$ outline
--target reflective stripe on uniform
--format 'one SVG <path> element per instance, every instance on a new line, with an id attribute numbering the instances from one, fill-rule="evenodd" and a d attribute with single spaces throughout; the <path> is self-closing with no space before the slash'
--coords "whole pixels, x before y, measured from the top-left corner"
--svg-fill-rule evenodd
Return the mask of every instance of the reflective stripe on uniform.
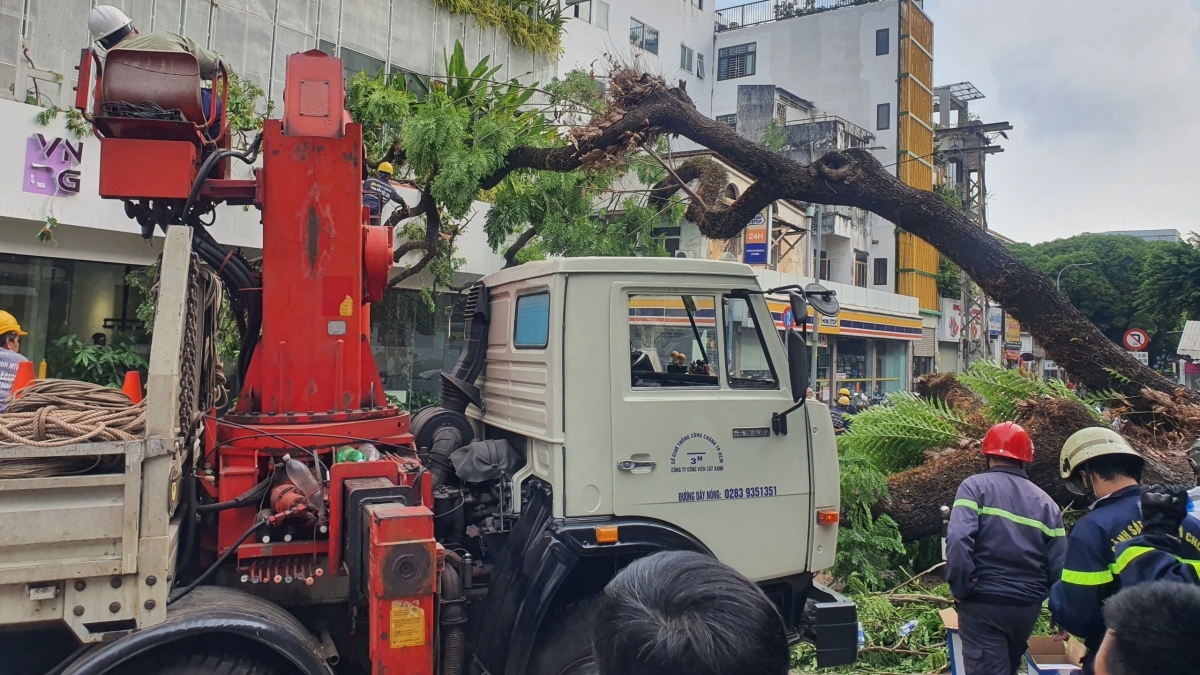
<path id="1" fill-rule="evenodd" d="M 1110 567 L 1111 574 L 1119 575 L 1132 561 L 1141 556 L 1156 549 L 1150 547 L 1138 546 L 1128 546 Z"/>
<path id="2" fill-rule="evenodd" d="M 981 507 L 974 501 L 967 499 L 957 499 L 953 504 L 954 508 L 961 506 L 972 510 L 982 515 L 989 515 L 1001 517 L 1015 523 L 1038 529 L 1049 537 L 1062 537 L 1066 536 L 1065 528 L 1052 528 L 1037 520 L 1017 515 L 1007 511 L 993 507 Z"/>
<path id="3" fill-rule="evenodd" d="M 1094 572 L 1085 572 L 1070 570 L 1064 568 L 1062 574 L 1061 578 L 1063 582 L 1076 585 L 1089 586 L 1098 586 L 1113 582 L 1114 578 L 1113 574 L 1110 570 L 1105 570 Z"/>

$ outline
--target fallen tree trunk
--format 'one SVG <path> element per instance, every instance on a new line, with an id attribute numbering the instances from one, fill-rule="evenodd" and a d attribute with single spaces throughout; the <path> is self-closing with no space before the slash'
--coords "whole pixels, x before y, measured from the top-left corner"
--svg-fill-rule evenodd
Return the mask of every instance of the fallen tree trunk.
<path id="1" fill-rule="evenodd" d="M 904 539 L 908 541 L 939 534 L 941 529 L 940 507 L 952 505 L 959 484 L 968 477 L 985 470 L 984 459 L 977 448 L 947 450 L 920 466 L 893 475 L 888 478 L 889 498 L 877 506 L 876 511 L 895 520 Z M 1085 506 L 1089 501 L 1070 493 L 1059 473 L 1059 453 L 1066 439 L 1077 430 L 1096 425 L 1096 421 L 1081 404 L 1073 400 L 1048 398 L 1023 403 L 1017 422 L 1029 432 L 1034 444 L 1034 461 L 1028 469 L 1030 480 L 1039 486 L 1061 505 Z M 1128 440 L 1147 457 L 1147 468 L 1143 479 L 1145 483 L 1164 482 L 1191 485 L 1193 476 L 1186 461 L 1176 449 L 1166 451 L 1136 436 Z"/>
<path id="2" fill-rule="evenodd" d="M 484 190 L 494 186 L 514 169 L 564 170 L 615 163 L 661 133 L 683 136 L 720 154 L 727 163 L 756 180 L 730 206 L 709 208 L 691 199 L 686 215 L 707 237 L 725 239 L 737 236 L 755 215 L 770 203 L 782 199 L 856 207 L 870 210 L 933 245 L 968 274 L 986 293 L 1026 327 L 1054 360 L 1093 390 L 1117 389 L 1143 410 L 1150 404 L 1142 398 L 1143 388 L 1175 394 L 1176 385 L 1133 358 L 1107 338 L 1060 293 L 1049 278 L 1014 256 L 1004 245 L 932 193 L 908 187 L 886 170 L 867 150 L 853 149 L 827 153 L 814 163 L 804 166 L 737 135 L 732 129 L 699 113 L 682 88 L 668 88 L 661 79 L 621 69 L 610 75 L 612 101 L 607 115 L 572 133 L 572 145 L 556 148 L 519 147 L 510 152 L 501 168 L 480 182 Z M 1178 395 L 1200 404 L 1200 395 L 1190 392 Z"/>

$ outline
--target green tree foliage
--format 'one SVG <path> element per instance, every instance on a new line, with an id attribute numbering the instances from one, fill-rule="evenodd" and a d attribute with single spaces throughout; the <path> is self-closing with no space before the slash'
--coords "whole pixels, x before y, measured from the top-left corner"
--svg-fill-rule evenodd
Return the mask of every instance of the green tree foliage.
<path id="1" fill-rule="evenodd" d="M 954 299 L 962 299 L 962 272 L 954 263 L 944 256 L 940 256 L 939 267 L 937 275 L 937 285 L 940 297 Z"/>
<path id="2" fill-rule="evenodd" d="M 110 387 L 118 387 L 123 384 L 126 373 L 131 370 L 146 372 L 148 364 L 134 349 L 131 344 L 123 343 L 102 346 L 83 343 L 74 333 L 63 337 L 53 343 L 47 358 L 49 376 L 55 378 L 79 380 Z"/>
<path id="3" fill-rule="evenodd" d="M 1158 313 L 1168 317 L 1173 316 L 1188 320 L 1200 319 L 1200 238 L 1193 237 L 1186 243 L 1161 245 L 1153 247 L 1148 253 L 1144 262 L 1141 284 L 1137 294 L 1137 300 L 1140 305 L 1155 307 Z"/>
<path id="4" fill-rule="evenodd" d="M 495 27 L 504 28 L 514 44 L 540 54 L 555 56 L 562 50 L 561 39 L 565 22 L 559 0 L 436 0 L 437 4 L 454 13 L 472 15 L 483 28 Z"/>
<path id="5" fill-rule="evenodd" d="M 449 285 L 461 260 L 454 257 L 454 241 L 466 225 L 478 201 L 491 201 L 484 225 L 489 244 L 513 265 L 554 255 L 661 255 L 665 253 L 655 228 L 681 222 L 685 208 L 680 197 L 671 197 L 664 206 L 649 207 L 645 192 L 621 189 L 623 178 L 634 177 L 644 186 L 663 180 L 666 170 L 647 152 L 619 165 L 591 166 L 564 173 L 528 170 L 513 171 L 493 189 L 483 194 L 478 188 L 481 179 L 497 170 L 512 147 L 561 147 L 568 143 L 559 126 L 585 124 L 593 115 L 605 113 L 607 105 L 594 78 L 577 70 L 543 88 L 493 80 L 501 68 L 490 65 L 487 58 L 469 68 L 460 43 L 446 59 L 446 78 L 430 81 L 412 77 L 358 76 L 349 84 L 348 107 L 351 117 L 362 125 L 369 164 L 388 161 L 398 168 L 397 179 L 410 182 L 430 199 L 422 204 L 423 220 L 410 220 L 397 228 L 397 260 L 411 251 L 421 252 L 421 259 L 392 280 L 394 284 L 422 270 L 430 274 L 437 285 Z M 666 152 L 666 141 L 661 139 L 655 151 Z"/>
<path id="6" fill-rule="evenodd" d="M 1173 360 L 1179 335 L 1170 332 L 1180 330 L 1183 318 L 1178 308 L 1169 301 L 1176 295 L 1186 295 L 1195 289 L 1194 281 L 1190 287 L 1183 286 L 1189 276 L 1163 277 L 1157 267 L 1170 257 L 1170 251 L 1179 251 L 1187 245 L 1164 242 L 1147 242 L 1132 236 L 1106 235 L 1082 235 L 1034 245 L 1020 243 L 1008 246 L 1014 254 L 1054 280 L 1062 270 L 1061 290 L 1075 306 L 1110 339 L 1119 344 L 1126 330 L 1132 327 L 1144 328 L 1152 338 L 1148 350 L 1153 363 Z M 1161 280 L 1148 287 L 1143 282 L 1148 276 Z M 1064 269 L 1067 264 L 1091 263 L 1087 266 Z M 1180 259 L 1185 262 L 1191 254 L 1182 250 Z"/>
<path id="7" fill-rule="evenodd" d="M 868 459 L 876 467 L 890 474 L 921 464 L 924 450 L 951 445 L 959 439 L 962 431 L 971 427 L 964 414 L 952 409 L 943 402 L 923 399 L 909 392 L 893 392 L 890 396 L 891 406 L 874 406 L 854 416 L 851 429 L 840 437 L 843 443 Z"/>

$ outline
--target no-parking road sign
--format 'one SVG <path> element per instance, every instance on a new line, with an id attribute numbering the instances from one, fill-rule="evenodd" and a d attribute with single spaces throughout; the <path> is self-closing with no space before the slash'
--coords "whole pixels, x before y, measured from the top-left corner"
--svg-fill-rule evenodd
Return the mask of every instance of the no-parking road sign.
<path id="1" fill-rule="evenodd" d="M 1131 328 L 1124 333 L 1123 342 L 1127 350 L 1136 351 L 1142 351 L 1148 346 L 1149 340 L 1148 334 L 1143 329 L 1137 328 Z"/>

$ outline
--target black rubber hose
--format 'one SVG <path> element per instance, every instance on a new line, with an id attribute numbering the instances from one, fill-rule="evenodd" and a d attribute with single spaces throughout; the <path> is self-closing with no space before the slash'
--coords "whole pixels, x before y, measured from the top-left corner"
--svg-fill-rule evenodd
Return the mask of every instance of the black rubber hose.
<path id="1" fill-rule="evenodd" d="M 265 479 L 242 494 L 230 500 L 206 504 L 200 504 L 195 507 L 198 513 L 210 513 L 244 506 L 261 498 L 271 486 L 274 477 L 273 473 L 268 475 Z"/>
<path id="2" fill-rule="evenodd" d="M 463 445 L 462 435 L 457 428 L 448 425 L 438 429 L 434 432 L 433 439 L 429 452 L 429 467 L 433 480 L 434 487 L 447 484 L 455 474 L 454 466 L 450 458 L 451 453 Z"/>
<path id="3" fill-rule="evenodd" d="M 187 572 L 198 534 L 197 509 L 196 477 L 190 465 L 184 476 L 185 483 L 184 488 L 185 510 L 182 524 L 183 528 L 184 539 L 179 548 L 179 554 L 177 558 L 177 567 L 182 571 Z"/>
<path id="4" fill-rule="evenodd" d="M 224 563 L 233 555 L 243 542 L 258 530 L 262 525 L 266 524 L 266 519 L 260 519 L 253 524 L 235 543 L 198 577 L 186 586 L 173 590 L 167 600 L 167 607 L 185 596 L 212 576 L 220 566 Z"/>
<path id="5" fill-rule="evenodd" d="M 203 183 L 216 165 L 222 158 L 233 156 L 248 164 L 252 164 L 257 158 L 262 139 L 261 131 L 255 138 L 251 145 L 245 153 L 232 150 L 224 150 L 213 152 L 205 159 L 190 190 L 188 198 L 183 209 L 180 213 L 182 222 L 187 222 L 188 214 L 198 195 Z"/>

